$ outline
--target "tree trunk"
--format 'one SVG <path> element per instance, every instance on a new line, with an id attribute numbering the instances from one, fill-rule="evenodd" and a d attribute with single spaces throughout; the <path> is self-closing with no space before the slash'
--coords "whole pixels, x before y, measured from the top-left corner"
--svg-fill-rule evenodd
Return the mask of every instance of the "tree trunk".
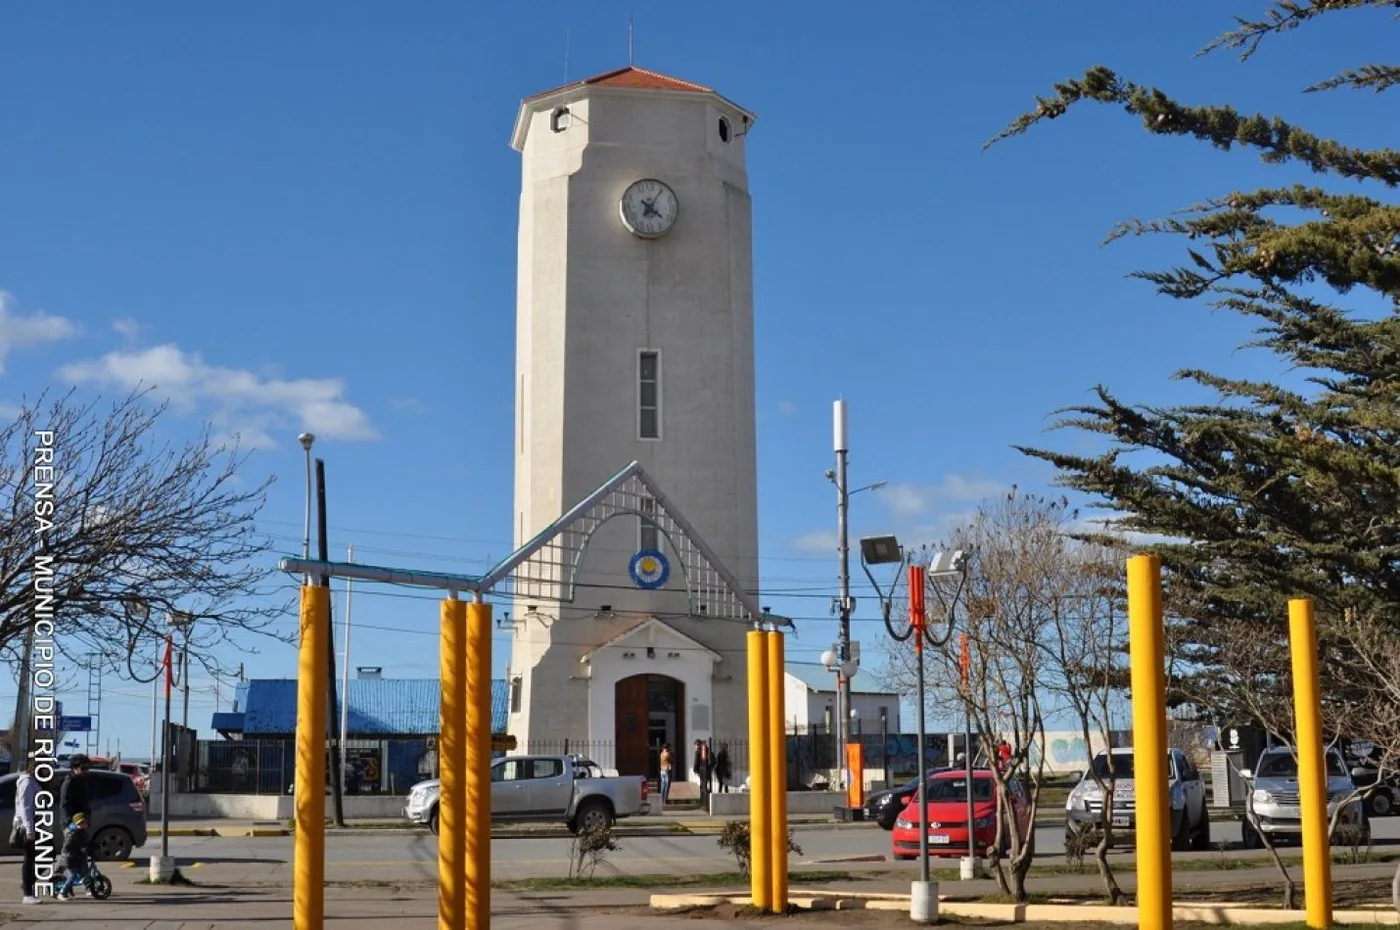
<path id="1" fill-rule="evenodd" d="M 1011 887 L 1010 894 L 1017 903 L 1025 903 L 1029 901 L 1029 897 L 1026 887 L 1026 880 L 1033 862 L 1033 850 L 1027 846 L 1016 858 L 1011 861 Z"/>
<path id="2" fill-rule="evenodd" d="M 1285 910 L 1291 910 L 1296 909 L 1296 886 L 1287 867 L 1282 860 L 1270 839 L 1263 831 L 1259 831 L 1260 838 L 1275 865 L 1278 869 L 1283 881 L 1283 901 L 1282 905 Z"/>
<path id="3" fill-rule="evenodd" d="M 1106 827 L 1100 836 L 1095 852 L 1095 859 L 1108 901 L 1111 906 L 1117 906 L 1123 904 L 1125 900 L 1125 895 L 1117 882 L 1108 858 L 1111 837 L 1110 828 Z"/>
<path id="4" fill-rule="evenodd" d="M 1397 911 L 1400 911 L 1400 863 L 1397 863 L 1396 872 L 1392 882 L 1392 902 Z"/>

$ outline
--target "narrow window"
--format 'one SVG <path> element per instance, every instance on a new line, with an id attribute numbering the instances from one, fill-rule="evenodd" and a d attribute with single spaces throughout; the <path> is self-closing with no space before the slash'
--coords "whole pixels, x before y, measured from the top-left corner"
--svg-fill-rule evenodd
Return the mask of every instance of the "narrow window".
<path id="1" fill-rule="evenodd" d="M 660 402 L 659 353 L 655 351 L 641 351 L 639 355 L 638 430 L 640 439 L 660 439 Z"/>
<path id="2" fill-rule="evenodd" d="M 558 107 L 551 113 L 551 130 L 556 133 L 561 132 L 567 129 L 570 123 L 570 110 L 566 107 Z"/>
<path id="3" fill-rule="evenodd" d="M 731 127 L 727 118 L 721 116 L 718 120 L 718 132 L 721 142 L 728 144 L 731 140 Z"/>
<path id="4" fill-rule="evenodd" d="M 638 550 L 659 549 L 659 533 L 655 523 L 656 507 L 655 499 L 647 497 L 640 500 L 640 511 L 642 515 L 639 520 Z"/>
<path id="5" fill-rule="evenodd" d="M 522 677 L 517 675 L 512 680 L 510 698 L 511 713 L 516 714 L 520 713 L 522 694 Z"/>

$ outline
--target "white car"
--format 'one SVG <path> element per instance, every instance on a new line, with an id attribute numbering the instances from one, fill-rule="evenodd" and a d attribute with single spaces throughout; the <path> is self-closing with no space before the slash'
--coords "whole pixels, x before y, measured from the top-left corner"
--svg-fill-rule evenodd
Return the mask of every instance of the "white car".
<path id="1" fill-rule="evenodd" d="M 1133 748 L 1116 748 L 1108 752 L 1099 752 L 1092 761 L 1091 768 L 1071 792 L 1066 803 L 1066 839 L 1071 840 L 1084 831 L 1108 823 L 1111 827 L 1111 840 L 1128 842 L 1133 839 L 1136 827 L 1136 805 Z M 1185 753 L 1176 749 L 1169 749 L 1165 763 L 1170 805 L 1172 848 L 1176 850 L 1204 850 L 1210 847 L 1210 820 L 1202 776 Z M 1113 808 L 1105 815 L 1103 790 L 1098 786 L 1101 780 L 1106 786 L 1111 780 L 1113 787 Z"/>
<path id="2" fill-rule="evenodd" d="M 1243 843 L 1246 848 L 1261 848 L 1263 844 L 1260 834 L 1267 833 L 1271 839 L 1278 837 L 1300 839 L 1302 833 L 1297 761 L 1293 749 L 1286 747 L 1272 747 L 1262 753 L 1255 768 L 1241 770 L 1240 775 L 1249 783 L 1251 790 L 1246 799 L 1246 817 L 1242 825 Z M 1327 792 L 1327 815 L 1330 820 L 1339 805 L 1355 794 L 1356 788 L 1339 753 L 1329 750 L 1326 754 Z M 1339 823 L 1360 826 L 1363 832 L 1363 844 L 1369 842 L 1370 825 L 1366 818 L 1363 803 L 1359 798 L 1353 798 L 1342 812 Z"/>
<path id="3" fill-rule="evenodd" d="M 508 756 L 493 761 L 491 768 L 491 814 L 493 822 L 549 821 L 562 822 L 573 832 L 610 828 L 616 819 L 649 813 L 647 780 L 641 776 L 604 776 L 601 767 L 590 760 L 577 756 Z M 434 833 L 438 832 L 440 780 L 432 779 L 417 784 L 410 790 L 403 813 L 410 822 L 427 825 Z"/>

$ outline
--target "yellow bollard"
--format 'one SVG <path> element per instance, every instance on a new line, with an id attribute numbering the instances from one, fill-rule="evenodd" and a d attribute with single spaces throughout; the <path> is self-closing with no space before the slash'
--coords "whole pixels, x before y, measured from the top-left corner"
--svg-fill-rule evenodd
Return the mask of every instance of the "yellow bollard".
<path id="1" fill-rule="evenodd" d="M 767 703 L 768 699 L 766 633 L 756 629 L 747 634 L 747 650 L 750 793 L 750 853 L 752 905 L 763 911 L 770 910 L 772 902 L 770 859 L 771 852 L 769 815 L 770 811 L 769 789 L 771 782 L 769 768 Z"/>
<path id="2" fill-rule="evenodd" d="M 301 588 L 298 707 L 296 730 L 294 877 L 294 930 L 321 930 L 324 920 L 326 742 L 327 665 L 326 657 L 329 646 L 329 590 L 318 585 L 308 585 Z"/>
<path id="3" fill-rule="evenodd" d="M 440 727 L 438 750 L 440 780 L 438 826 L 438 912 L 439 930 L 459 930 L 466 925 L 464 875 L 466 864 L 464 827 L 471 822 L 466 812 L 464 734 L 466 687 L 467 610 L 465 602 L 452 598 L 441 601 L 440 614 Z"/>
<path id="4" fill-rule="evenodd" d="M 786 913 L 788 902 L 788 851 L 785 708 L 785 647 L 783 634 L 777 631 L 766 633 L 769 701 L 766 710 L 768 738 L 770 796 L 769 803 L 771 905 L 775 913 Z"/>
<path id="5" fill-rule="evenodd" d="M 1321 718 L 1317 638 L 1313 602 L 1310 598 L 1289 600 L 1290 635 L 1297 742 L 1299 788 L 1302 824 L 1304 887 L 1307 927 L 1321 930 L 1332 925 L 1332 889 L 1327 805 L 1328 783 Z"/>
<path id="6" fill-rule="evenodd" d="M 468 606 L 466 630 L 466 716 L 464 756 L 466 819 L 462 826 L 465 832 L 466 902 L 466 929 L 471 930 L 488 930 L 490 923 L 491 869 L 491 742 L 492 606 L 479 600 Z"/>
<path id="7" fill-rule="evenodd" d="M 1166 729 L 1164 632 L 1160 559 L 1156 556 L 1142 555 L 1129 558 L 1127 568 L 1130 634 L 1130 659 L 1136 811 L 1137 887 L 1138 918 L 1140 930 L 1167 930 L 1173 925 L 1170 841 L 1170 802 L 1166 777 L 1167 744 Z"/>

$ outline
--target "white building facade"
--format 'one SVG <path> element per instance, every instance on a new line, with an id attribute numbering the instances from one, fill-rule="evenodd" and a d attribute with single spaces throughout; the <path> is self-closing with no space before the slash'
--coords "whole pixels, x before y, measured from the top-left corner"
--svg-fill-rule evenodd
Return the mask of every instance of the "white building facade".
<path id="1" fill-rule="evenodd" d="M 795 727 L 799 733 L 833 732 L 838 705 L 834 674 L 817 664 L 788 663 L 785 690 L 785 716 L 789 732 Z M 850 709 L 856 711 L 853 718 L 848 717 L 852 737 L 858 733 L 862 735 L 880 734 L 883 719 L 886 734 L 902 734 L 900 716 L 900 694 L 871 688 L 868 684 L 869 675 L 852 678 Z"/>
<path id="2" fill-rule="evenodd" d="M 520 108 L 512 144 L 522 156 L 518 259 L 514 536 L 519 548 L 544 533 L 558 534 L 556 565 L 537 560 L 535 575 L 551 579 L 513 585 L 510 732 L 523 750 L 562 745 L 565 740 L 605 757 L 622 773 L 655 775 L 657 751 L 668 742 L 684 766 L 694 740 L 741 740 L 747 737 L 745 637 L 758 580 L 751 213 L 745 166 L 746 135 L 754 116 L 705 87 L 636 68 L 626 68 L 527 98 Z M 572 520 L 576 507 L 633 461 L 643 469 Z"/>

